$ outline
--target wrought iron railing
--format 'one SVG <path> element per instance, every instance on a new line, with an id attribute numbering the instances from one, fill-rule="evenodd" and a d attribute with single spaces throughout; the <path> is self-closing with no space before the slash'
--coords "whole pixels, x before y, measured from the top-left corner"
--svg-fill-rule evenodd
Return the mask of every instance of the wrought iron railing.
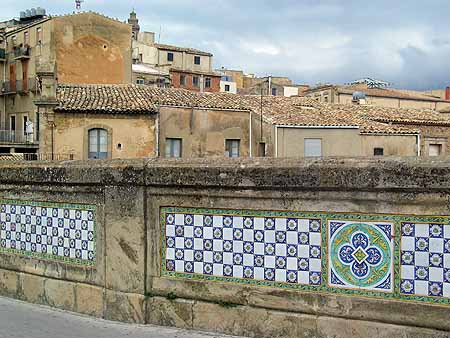
<path id="1" fill-rule="evenodd" d="M 0 130 L 0 142 L 7 143 L 16 143 L 25 144 L 29 143 L 31 144 L 36 143 L 35 139 L 37 135 L 33 134 L 26 134 L 22 131 L 4 130 Z"/>
<path id="2" fill-rule="evenodd" d="M 49 153 L 5 153 L 0 155 L 0 162 L 4 161 L 5 162 L 33 161 L 61 161 L 74 160 L 74 154 L 58 153 L 53 153 L 55 154 Z"/>
<path id="3" fill-rule="evenodd" d="M 20 58 L 24 57 L 26 58 L 30 57 L 31 48 L 27 46 L 22 46 L 24 47 L 18 47 L 14 49 L 14 57 L 16 58 Z"/>

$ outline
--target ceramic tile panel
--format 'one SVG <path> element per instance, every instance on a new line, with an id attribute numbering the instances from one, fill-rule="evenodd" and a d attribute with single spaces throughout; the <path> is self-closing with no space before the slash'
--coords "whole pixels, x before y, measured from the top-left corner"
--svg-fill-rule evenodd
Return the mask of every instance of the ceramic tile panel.
<path id="1" fill-rule="evenodd" d="M 170 272 L 220 277 L 225 278 L 294 284 L 321 285 L 322 273 L 321 220 L 290 217 L 257 217 L 250 215 L 167 213 L 165 217 L 165 268 Z"/>
<path id="2" fill-rule="evenodd" d="M 401 276 L 400 293 L 408 295 L 426 296 L 450 298 L 450 225 L 446 224 L 432 223 L 422 223 L 402 222 L 401 227 Z"/>
<path id="3" fill-rule="evenodd" d="M 162 207 L 160 215 L 162 247 L 161 275 L 165 277 L 238 283 L 247 285 L 266 286 L 322 293 L 423 302 L 450 306 L 450 216 L 387 215 L 371 214 L 256 210 L 233 210 L 168 207 Z"/>
<path id="4" fill-rule="evenodd" d="M 96 255 L 96 244 L 95 225 L 96 211 L 95 206 L 38 202 L 14 201 L 0 201 L 0 252 L 44 259 L 64 261 L 68 263 L 88 265 L 95 265 Z"/>

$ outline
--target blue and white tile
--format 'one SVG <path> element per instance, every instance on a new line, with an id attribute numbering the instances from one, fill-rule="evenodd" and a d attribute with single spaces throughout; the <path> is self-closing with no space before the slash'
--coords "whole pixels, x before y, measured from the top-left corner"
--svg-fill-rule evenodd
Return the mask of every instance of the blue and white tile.
<path id="1" fill-rule="evenodd" d="M 215 215 L 196 215 L 177 213 L 173 215 L 166 215 L 166 243 L 172 243 L 166 247 L 166 261 L 174 260 L 174 272 L 203 274 L 221 277 L 228 277 L 272 281 L 294 284 L 308 284 L 319 285 L 321 281 L 321 228 L 319 220 L 315 220 L 292 218 Z M 307 240 L 303 243 L 299 242 L 299 232 L 306 236 Z M 299 259 L 304 259 L 303 270 L 299 271 Z M 180 253 L 177 257 L 177 250 L 184 250 Z M 185 264 L 192 261 L 194 264 Z"/>

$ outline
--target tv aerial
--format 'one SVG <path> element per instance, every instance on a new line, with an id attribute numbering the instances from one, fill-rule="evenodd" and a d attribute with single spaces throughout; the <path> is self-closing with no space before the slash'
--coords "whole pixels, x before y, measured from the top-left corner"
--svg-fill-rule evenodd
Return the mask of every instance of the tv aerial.
<path id="1" fill-rule="evenodd" d="M 85 0 L 75 0 L 76 8 L 76 10 L 80 11 L 81 10 L 81 6 L 84 1 Z"/>

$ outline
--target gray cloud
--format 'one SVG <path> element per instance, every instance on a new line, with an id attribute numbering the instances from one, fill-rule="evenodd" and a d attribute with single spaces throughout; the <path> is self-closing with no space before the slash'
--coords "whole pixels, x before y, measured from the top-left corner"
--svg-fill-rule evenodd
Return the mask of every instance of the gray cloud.
<path id="1" fill-rule="evenodd" d="M 215 65 L 241 69 L 251 73 L 289 76 L 299 83 L 315 84 L 321 82 L 344 83 L 360 77 L 368 76 L 383 79 L 399 87 L 423 89 L 444 87 L 449 84 L 450 65 L 447 61 L 450 57 L 450 24 L 447 19 L 447 14 L 450 10 L 450 2 L 434 0 L 423 1 L 413 0 L 376 0 L 363 2 L 354 0 L 281 0 L 277 1 L 259 0 L 138 0 L 126 1 L 100 0 L 84 0 L 83 9 L 101 12 L 125 21 L 133 5 L 136 9 L 143 29 L 161 33 L 161 42 L 195 47 L 213 52 L 215 56 Z M 74 9 L 74 0 L 3 0 L 0 21 L 18 15 L 19 11 L 30 7 L 43 6 L 52 14 L 71 13 Z"/>

